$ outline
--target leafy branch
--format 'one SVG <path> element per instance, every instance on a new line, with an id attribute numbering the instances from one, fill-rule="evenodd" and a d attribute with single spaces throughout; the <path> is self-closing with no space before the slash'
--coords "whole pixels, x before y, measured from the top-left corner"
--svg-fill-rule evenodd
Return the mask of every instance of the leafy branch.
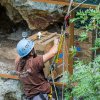
<path id="1" fill-rule="evenodd" d="M 71 95 L 72 96 L 78 100 L 100 100 L 100 54 L 97 54 L 94 59 L 94 60 L 88 63 L 84 63 L 81 59 L 81 61 L 77 60 L 78 61 L 74 62 L 74 70 L 73 74 L 69 79 L 71 83 L 76 82 L 77 82 L 77 84 L 74 88 L 71 84 L 67 86 L 65 90 L 65 94 L 66 100 L 70 100 Z M 88 33 L 95 30 L 95 33 L 92 34 L 95 34 L 97 36 L 93 45 L 92 50 L 95 50 L 100 49 L 100 31 L 99 33 L 100 27 L 100 5 L 98 5 L 96 9 L 88 9 L 85 11 L 80 10 L 78 13 L 77 11 L 76 18 L 69 20 L 72 22 L 81 22 L 79 23 L 84 24 L 84 27 L 83 27 L 85 31 L 81 33 L 80 34 L 79 42 L 80 40 L 81 42 L 87 39 L 88 37 Z M 75 47 L 73 47 L 70 49 L 73 56 L 75 56 L 75 55 L 77 51 Z M 88 24 L 85 23 L 88 22 Z M 68 77 L 67 80 L 68 82 Z"/>

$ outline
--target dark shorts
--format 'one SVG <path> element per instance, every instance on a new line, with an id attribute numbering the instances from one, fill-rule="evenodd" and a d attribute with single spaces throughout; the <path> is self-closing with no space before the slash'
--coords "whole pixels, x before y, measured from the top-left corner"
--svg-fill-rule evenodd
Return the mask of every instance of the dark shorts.
<path id="1" fill-rule="evenodd" d="M 26 100 L 49 100 L 48 95 L 49 94 L 43 94 L 41 93 L 37 95 Z M 54 99 L 52 98 L 52 100 L 56 100 Z"/>

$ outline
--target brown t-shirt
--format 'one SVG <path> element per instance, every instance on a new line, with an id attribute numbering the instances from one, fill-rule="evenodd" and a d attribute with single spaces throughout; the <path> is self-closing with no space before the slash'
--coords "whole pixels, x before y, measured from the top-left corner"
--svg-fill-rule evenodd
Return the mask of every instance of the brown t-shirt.
<path id="1" fill-rule="evenodd" d="M 49 93 L 50 91 L 50 85 L 49 83 L 45 78 L 43 71 L 44 65 L 43 60 L 43 56 L 38 56 L 34 58 L 32 56 L 28 58 L 24 67 L 23 71 L 21 71 L 20 67 L 18 65 L 19 62 L 16 63 L 16 70 L 17 72 L 21 72 L 22 74 L 19 75 L 20 81 L 22 82 L 24 91 L 26 96 L 29 97 L 31 97 L 41 92 L 44 93 Z"/>

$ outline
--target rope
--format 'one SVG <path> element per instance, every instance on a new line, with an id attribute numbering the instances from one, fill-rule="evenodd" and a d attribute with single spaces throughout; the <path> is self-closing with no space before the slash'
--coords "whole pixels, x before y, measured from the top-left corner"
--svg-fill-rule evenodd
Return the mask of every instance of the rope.
<path id="1" fill-rule="evenodd" d="M 64 35 L 64 39 L 63 43 L 64 41 L 63 46 L 63 68 L 62 66 L 63 70 L 63 74 L 64 76 L 65 68 L 64 70 L 65 62 L 64 57 L 65 57 L 64 53 L 65 49 L 64 45 L 66 41 L 65 40 L 65 31 L 67 26 L 66 25 L 66 20 L 65 18 L 63 25 L 63 26 L 65 30 L 62 31 L 62 34 Z M 71 7 L 73 2 L 73 0 L 70 0 L 70 2 L 66 16 L 69 16 Z M 62 90 L 62 100 L 64 100 L 64 83 L 63 81 Z"/>
<path id="2" fill-rule="evenodd" d="M 69 18 L 70 11 L 73 1 L 74 0 L 70 0 L 70 2 L 67 13 L 65 16 L 66 17 L 68 17 Z M 66 18 L 64 20 L 63 27 L 66 31 L 66 27 L 69 26 L 67 24 L 69 23 L 66 23 Z"/>
<path id="3" fill-rule="evenodd" d="M 53 82 L 54 89 L 56 94 L 56 98 L 57 98 L 57 100 L 58 100 L 58 95 L 57 94 L 56 86 L 55 87 L 54 78 L 52 74 L 52 68 L 51 67 L 54 66 L 56 60 L 56 63 L 58 63 L 58 58 L 59 58 L 60 50 L 62 46 L 62 43 L 63 43 L 63 37 L 64 37 L 64 43 L 65 43 L 65 34 L 64 31 L 63 32 L 61 32 L 60 42 L 58 47 L 58 52 L 57 55 L 54 57 L 53 61 L 50 67 L 51 75 L 52 76 L 52 82 Z M 68 16 L 72 11 L 74 11 L 75 9 L 78 8 L 80 5 L 87 1 L 87 0 L 85 0 L 77 6 L 71 10 L 70 10 L 71 9 L 71 6 L 73 2 L 73 0 L 70 1 L 70 4 L 68 8 L 68 11 L 66 15 Z M 66 49 L 63 47 L 63 74 L 64 74 L 64 65 L 65 65 L 64 62 L 66 62 L 64 61 L 64 50 Z M 64 82 L 63 82 L 63 86 L 62 86 L 62 100 L 63 100 L 63 95 L 64 95 L 63 89 L 64 89 Z M 64 22 L 63 26 L 64 25 L 65 28 L 66 30 L 66 23 Z M 64 45 L 63 46 L 64 46 Z"/>
<path id="4" fill-rule="evenodd" d="M 58 48 L 58 52 L 56 56 L 55 55 L 54 60 L 56 60 L 52 62 L 54 63 L 56 61 L 57 64 L 58 62 L 58 60 L 60 52 L 62 45 L 64 46 L 63 43 L 64 42 L 65 43 L 65 34 L 63 28 L 62 26 L 61 31 L 60 42 Z M 55 91 L 57 99 L 58 100 L 58 96 L 57 93 L 54 81 L 54 78 L 52 74 L 52 79 Z M 70 6 L 69 4 L 67 15 L 69 15 L 69 12 L 71 8 L 71 6 L 73 2 L 73 0 L 70 1 Z M 65 48 L 63 47 L 63 75 L 64 73 L 64 64 L 65 66 L 64 61 L 65 63 L 64 58 L 64 52 Z M 63 93 L 64 86 L 64 83 L 63 81 L 62 90 L 62 100 L 63 100 L 64 91 Z M 50 67 L 50 69 L 52 73 L 52 69 Z M 65 25 L 65 27 L 66 27 L 66 26 Z M 63 40 L 64 40 L 64 41 L 63 41 Z"/>
<path id="5" fill-rule="evenodd" d="M 63 51 L 63 68 L 62 66 L 63 70 L 63 74 L 64 76 L 65 68 L 64 70 L 65 64 L 65 59 L 64 61 L 65 54 L 64 56 L 65 52 L 64 54 L 65 50 L 65 46 L 64 48 L 65 44 L 64 46 L 65 42 L 65 33 L 62 34 L 64 34 L 64 38 Z M 62 100 L 65 98 L 63 97 L 64 95 L 64 83 L 63 81 L 62 90 Z M 63 32 L 64 32 L 64 31 L 63 30 Z"/>
<path id="6" fill-rule="evenodd" d="M 55 92 L 57 100 L 58 100 L 58 96 L 55 84 L 54 78 L 52 73 L 52 69 L 50 67 L 51 72 L 52 80 Z"/>
<path id="7" fill-rule="evenodd" d="M 88 0 L 84 0 L 83 2 L 78 5 L 70 11 L 69 10 L 69 14 L 77 8 L 82 4 Z"/>
<path id="8" fill-rule="evenodd" d="M 68 15 L 82 4 L 88 0 L 85 0 L 78 5 L 74 8 L 71 10 L 70 11 L 71 7 L 71 6 L 73 2 L 73 0 L 71 0 L 70 3 L 69 8 L 68 6 L 68 10 L 66 16 L 70 16 Z M 65 19 L 63 25 L 66 30 L 66 21 Z"/>
<path id="9" fill-rule="evenodd" d="M 54 68 L 55 61 L 57 64 L 58 62 L 58 61 L 60 50 L 62 46 L 61 47 L 62 43 L 63 37 L 61 34 L 60 38 L 60 42 L 58 46 L 58 51 L 57 55 L 54 56 L 52 63 L 50 67 L 50 69 L 52 80 L 55 92 L 57 100 L 58 100 L 58 96 L 56 88 L 54 79 L 52 71 Z"/>
<path id="10" fill-rule="evenodd" d="M 64 34 L 62 33 L 61 32 L 60 41 L 58 47 L 58 51 L 57 55 L 54 56 L 52 63 L 50 67 L 50 70 L 53 84 L 56 96 L 57 100 L 58 100 L 58 97 L 56 88 L 54 78 L 52 73 L 52 69 L 53 70 L 55 66 L 54 66 L 56 62 L 57 65 L 58 62 L 60 51 L 62 47 L 64 38 Z"/>
<path id="11" fill-rule="evenodd" d="M 68 8 L 68 12 L 67 12 L 66 16 L 70 16 L 68 15 L 82 4 L 88 0 L 85 0 L 77 6 L 71 10 L 70 11 L 73 1 L 74 0 L 70 0 L 70 4 Z M 64 69 L 65 71 L 64 67 L 65 63 L 64 62 L 65 62 L 64 59 L 64 52 L 65 48 L 63 47 L 63 76 L 64 74 Z M 63 92 L 64 88 L 64 83 L 63 81 L 62 90 L 62 100 L 64 100 L 64 96 L 63 98 L 64 94 L 64 90 Z M 65 26 L 64 24 L 65 30 L 67 26 L 66 25 L 66 19 L 64 22 Z M 65 40 L 65 35 L 64 38 L 64 45 L 66 41 Z M 63 34 L 64 34 L 64 33 L 63 32 Z"/>
<path id="12" fill-rule="evenodd" d="M 70 2 L 67 13 L 66 15 L 70 15 L 69 14 L 71 7 L 71 6 L 73 2 L 73 0 L 70 0 Z"/>

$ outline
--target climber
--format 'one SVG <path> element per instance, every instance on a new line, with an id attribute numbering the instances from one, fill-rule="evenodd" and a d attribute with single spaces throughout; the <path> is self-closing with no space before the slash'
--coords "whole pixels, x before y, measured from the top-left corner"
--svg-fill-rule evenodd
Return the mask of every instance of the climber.
<path id="1" fill-rule="evenodd" d="M 58 49 L 58 40 L 59 39 L 55 38 L 53 47 L 46 53 L 43 55 L 37 55 L 35 51 L 34 45 L 35 45 L 33 41 L 23 38 L 25 39 L 20 40 L 18 44 L 17 45 L 17 49 L 18 55 L 15 60 L 16 67 L 16 71 L 19 77 L 19 78 L 23 85 L 23 89 L 26 96 L 28 100 L 49 100 L 48 97 L 49 92 L 50 94 L 50 89 L 51 85 L 50 84 L 45 77 L 43 71 L 44 66 L 45 68 L 44 63 L 50 59 L 57 53 Z M 53 98 L 52 100 L 54 100 Z"/>

